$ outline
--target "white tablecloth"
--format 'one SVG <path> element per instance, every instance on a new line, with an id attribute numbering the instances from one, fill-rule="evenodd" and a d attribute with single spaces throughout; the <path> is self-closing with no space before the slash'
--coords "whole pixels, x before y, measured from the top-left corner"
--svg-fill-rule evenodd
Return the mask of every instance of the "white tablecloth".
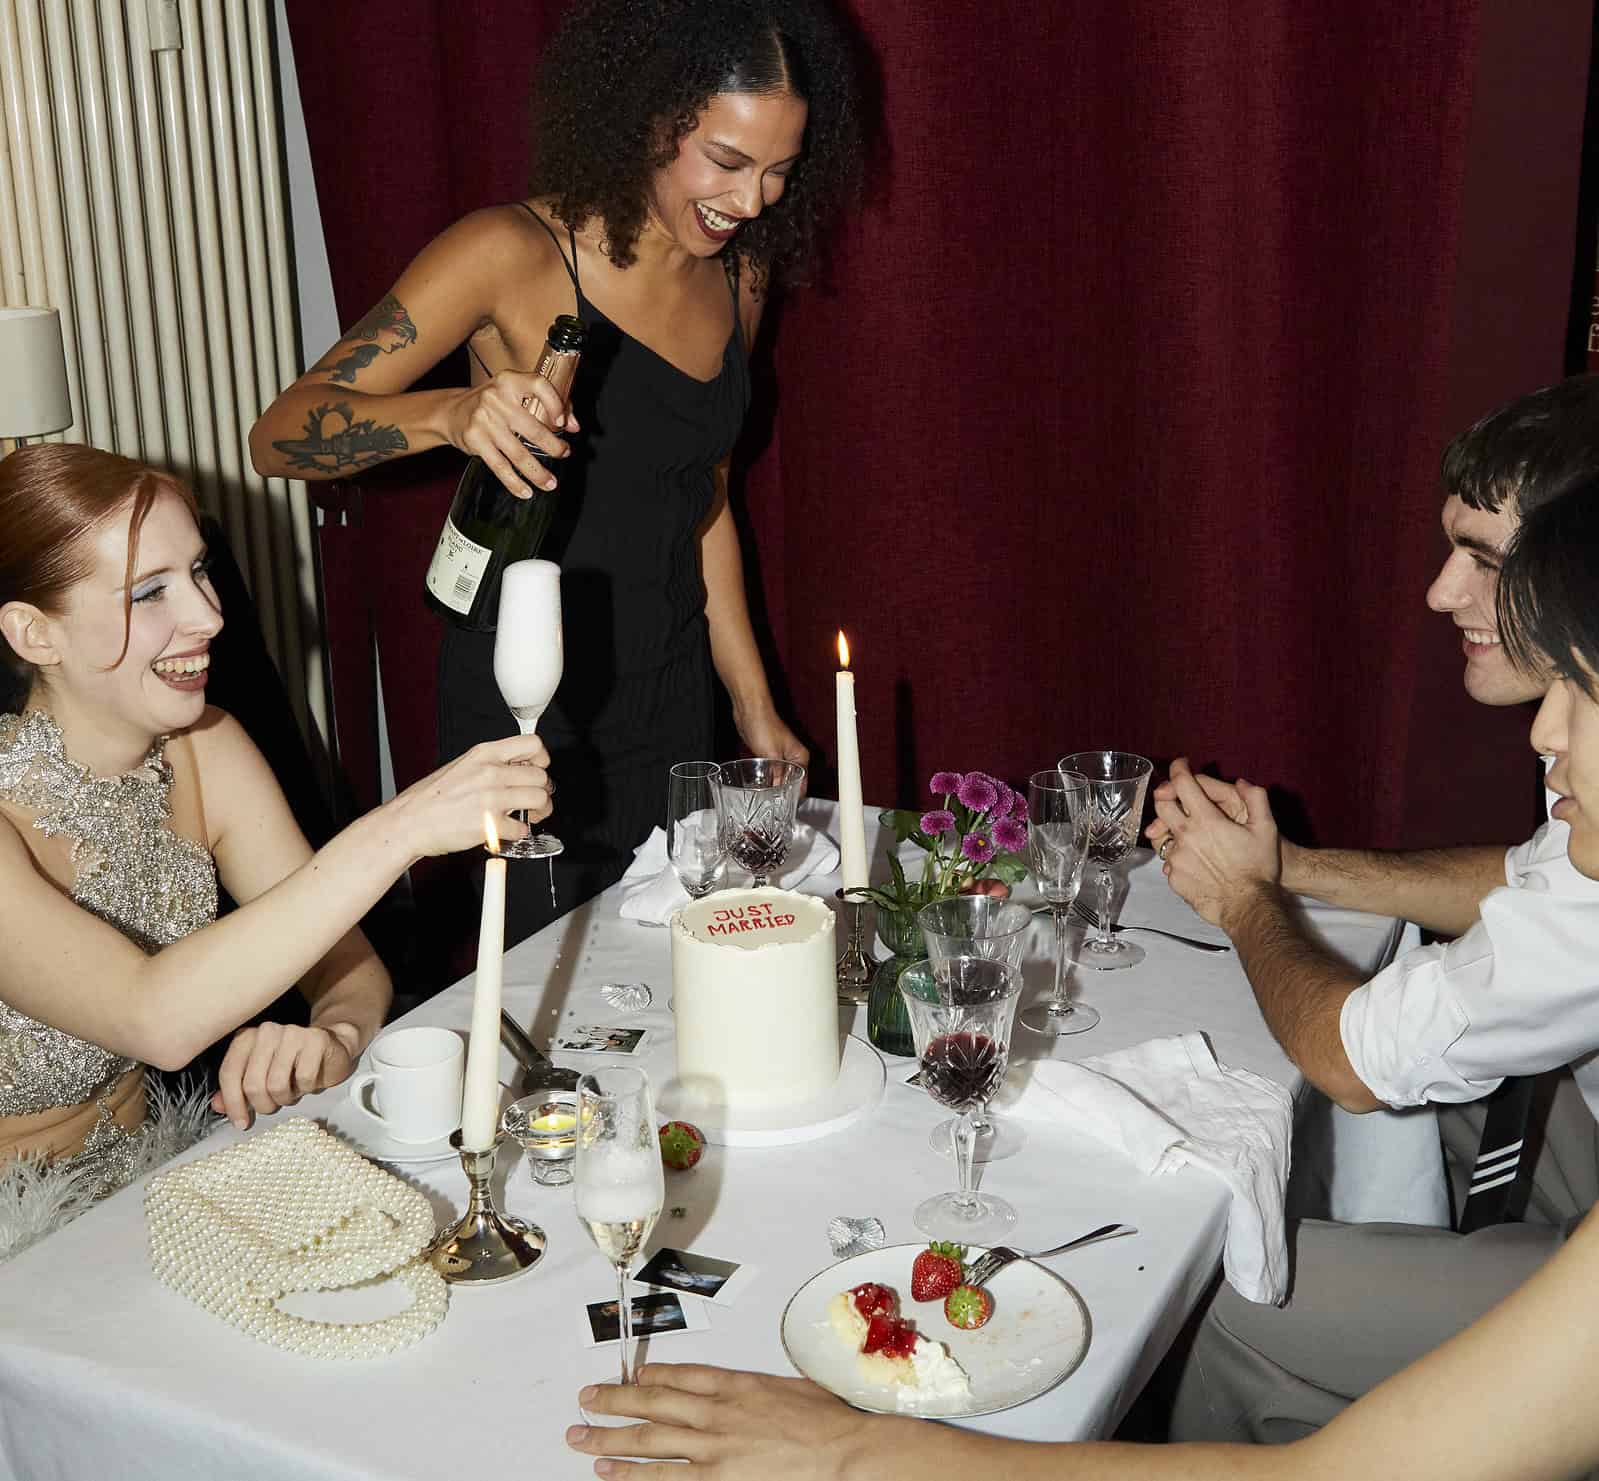
<path id="1" fill-rule="evenodd" d="M 537 1270 L 505 1285 L 454 1294 L 445 1324 L 415 1348 L 387 1359 L 335 1366 L 254 1343 L 154 1283 L 147 1260 L 140 1185 L 126 1190 L 0 1269 L 0 1474 L 31 1478 L 227 1476 L 232 1481 L 427 1480 L 462 1469 L 553 1480 L 591 1476 L 591 1462 L 564 1447 L 580 1384 L 615 1376 L 615 1348 L 584 1349 L 577 1340 L 579 1305 L 615 1295 L 610 1271 L 574 1219 L 570 1189 L 535 1188 L 514 1154 L 503 1178 L 505 1206 L 547 1230 L 550 1250 Z M 984 1183 L 1020 1209 L 1012 1244 L 1040 1248 L 1114 1219 L 1138 1226 L 1142 1233 L 1050 1261 L 1078 1287 L 1093 1316 L 1092 1348 L 1070 1380 L 1030 1404 L 973 1423 L 996 1434 L 1055 1440 L 1105 1435 L 1134 1398 L 1217 1269 L 1227 1207 L 1221 1184 L 1198 1170 L 1145 1179 L 1108 1150 L 1070 1131 L 1033 1125 L 1021 1153 L 984 1169 Z M 711 1308 L 708 1330 L 657 1339 L 645 1356 L 789 1372 L 777 1333 L 783 1305 L 803 1280 L 832 1262 L 825 1226 L 833 1214 L 879 1216 L 891 1242 L 920 1240 L 910 1215 L 918 1200 L 953 1183 L 953 1165 L 927 1144 L 941 1109 L 903 1083 L 913 1063 L 891 1059 L 883 1102 L 864 1122 L 833 1138 L 774 1149 L 714 1149 L 695 1172 L 668 1175 L 667 1208 L 655 1241 L 757 1265 L 760 1273 L 733 1308 Z M 668 932 L 619 920 L 614 890 L 507 954 L 505 1005 L 546 1044 L 559 1024 L 636 1022 L 657 1030 L 656 1066 L 671 1064 Z M 1209 956 L 1145 934 L 1146 961 L 1132 970 L 1077 975 L 1103 1020 L 1090 1034 L 1049 1042 L 1017 1028 L 1016 1054 L 1089 1055 L 1195 1026 L 1209 1031 L 1219 1057 L 1299 1089 L 1301 1079 L 1266 1031 L 1233 954 Z M 1409 1190 L 1439 1173 L 1435 1131 L 1409 1118 L 1365 1118 L 1355 1162 L 1368 1216 L 1413 1214 Z M 1399 938 L 1396 923 L 1344 912 L 1311 913 L 1330 945 L 1368 973 L 1388 957 Z M 1214 936 L 1170 893 L 1148 853 L 1139 854 L 1121 917 Z M 465 1182 L 455 1162 L 401 1169 L 434 1197 L 442 1219 L 461 1206 Z M 408 1021 L 467 1027 L 471 979 L 419 1007 Z M 601 984 L 639 979 L 654 987 L 654 1006 L 625 1019 L 603 1005 Z M 1040 994 L 1049 986 L 1047 922 L 1041 917 L 1027 981 Z M 834 805 L 811 801 L 806 815 L 832 830 Z M 212 1151 L 240 1135 L 224 1127 L 191 1155 Z M 803 888 L 831 896 L 837 878 L 808 880 Z M 295 1109 L 315 1116 L 342 1088 Z"/>

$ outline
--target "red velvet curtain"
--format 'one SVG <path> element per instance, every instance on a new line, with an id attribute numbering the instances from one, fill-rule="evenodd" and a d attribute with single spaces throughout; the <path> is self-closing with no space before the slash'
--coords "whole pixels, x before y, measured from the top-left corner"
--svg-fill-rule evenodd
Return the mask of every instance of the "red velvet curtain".
<path id="1" fill-rule="evenodd" d="M 1069 749 L 1108 744 L 1164 758 L 1180 753 L 1289 788 L 1300 828 L 1324 842 L 1414 843 L 1519 837 L 1531 821 L 1525 713 L 1488 713 L 1465 698 L 1453 629 L 1422 602 L 1442 553 L 1436 464 L 1447 435 L 1496 403 L 1562 375 L 1592 8 L 1572 0 L 1538 6 L 1536 23 L 1507 0 L 1351 0 L 1337 7 L 1259 0 L 1226 6 L 878 0 L 857 6 L 879 70 L 888 148 L 842 238 L 828 285 L 790 294 L 771 316 L 761 394 L 746 439 L 745 508 L 758 620 L 788 712 L 819 753 L 815 790 L 831 794 L 833 631 L 845 627 L 855 649 L 866 794 L 912 804 L 933 769 L 980 767 L 1017 779 Z M 392 0 L 383 7 L 288 3 L 341 316 L 353 321 L 432 234 L 470 208 L 520 194 L 527 74 L 558 0 Z M 433 632 L 418 592 L 457 462 L 436 457 L 395 469 L 367 501 L 363 529 L 328 531 L 347 546 L 329 604 L 356 602 L 380 627 L 389 715 L 402 782 L 426 769 L 432 753 Z"/>

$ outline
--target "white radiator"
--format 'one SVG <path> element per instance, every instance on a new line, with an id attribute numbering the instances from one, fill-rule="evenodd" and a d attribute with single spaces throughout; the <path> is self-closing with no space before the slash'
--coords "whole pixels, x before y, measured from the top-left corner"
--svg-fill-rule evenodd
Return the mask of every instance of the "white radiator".
<path id="1" fill-rule="evenodd" d="M 266 642 L 286 682 L 302 729 L 328 735 L 309 504 L 303 483 L 261 478 L 250 465 L 246 435 L 262 409 L 299 372 L 269 0 L 0 0 L 0 306 L 56 306 L 61 312 L 75 423 L 58 440 L 81 441 L 170 468 L 191 482 L 205 508 L 221 520 L 257 601 Z"/>

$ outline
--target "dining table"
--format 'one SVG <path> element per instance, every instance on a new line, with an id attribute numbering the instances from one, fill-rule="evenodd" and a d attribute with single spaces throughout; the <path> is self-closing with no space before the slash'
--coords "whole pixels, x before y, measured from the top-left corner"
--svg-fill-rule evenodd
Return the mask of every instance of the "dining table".
<path id="1" fill-rule="evenodd" d="M 502 1208 L 544 1230 L 548 1248 L 533 1269 L 503 1284 L 453 1288 L 444 1321 L 407 1350 L 363 1361 L 325 1361 L 259 1344 L 158 1283 L 150 1265 L 141 1181 L 0 1267 L 0 1475 L 20 1477 L 227 1477 L 231 1481 L 425 1481 L 456 1471 L 554 1480 L 591 1475 L 593 1461 L 564 1445 L 582 1385 L 616 1378 L 617 1348 L 583 1340 L 584 1307 L 615 1297 L 615 1275 L 575 1218 L 572 1187 L 536 1184 L 516 1144 L 505 1142 L 494 1182 Z M 694 1169 L 667 1172 L 665 1207 L 651 1242 L 741 1265 L 737 1300 L 704 1305 L 699 1329 L 645 1338 L 641 1358 L 793 1373 L 779 1334 L 785 1306 L 800 1287 L 835 1261 L 827 1229 L 834 1217 L 880 1220 L 888 1245 L 924 1242 L 911 1217 L 921 1199 L 954 1186 L 954 1162 L 930 1143 L 930 1130 L 948 1114 L 908 1080 L 916 1061 L 883 1056 L 882 1087 L 853 1121 L 828 1135 L 766 1145 L 712 1145 Z M 1091 1325 L 1086 1355 L 1064 1381 L 1017 1407 L 959 1422 L 992 1434 L 1054 1442 L 1110 1435 L 1218 1274 L 1230 1204 L 1221 1180 L 1197 1166 L 1151 1177 L 1066 1120 L 1029 1120 L 1019 1152 L 980 1167 L 981 1187 L 1010 1201 L 1020 1215 L 1007 1243 L 1040 1250 L 1115 1220 L 1138 1231 L 1044 1261 L 1080 1295 Z M 1318 1175 L 1305 1181 L 1301 1212 L 1412 1219 L 1433 1217 L 1443 1193 L 1435 1127 L 1425 1118 L 1391 1112 L 1361 1118 L 1333 1115 L 1270 1036 L 1235 953 L 1205 953 L 1158 934 L 1142 934 L 1143 962 L 1122 971 L 1072 970 L 1072 988 L 1102 1014 L 1092 1032 L 1052 1039 L 1015 1027 L 1012 1074 L 1034 1059 L 1101 1056 L 1157 1036 L 1203 1030 L 1221 1063 L 1271 1078 L 1302 1106 L 1300 1144 L 1314 1148 Z M 579 1026 L 645 1028 L 637 1059 L 657 1082 L 674 1066 L 670 930 L 621 917 L 622 887 L 614 886 L 504 953 L 503 1006 L 540 1046 Z M 1226 940 L 1171 892 L 1153 855 L 1140 848 L 1124 867 L 1119 918 L 1218 943 Z M 1363 975 L 1377 971 L 1403 943 L 1402 922 L 1304 902 L 1309 930 Z M 289 1116 L 311 1116 L 362 1147 L 362 1130 L 342 1084 L 240 1130 L 224 1122 L 184 1157 L 202 1157 Z M 389 1163 L 394 1174 L 427 1193 L 442 1228 L 461 1214 L 467 1184 L 458 1160 Z M 467 1029 L 474 985 L 471 975 L 413 1008 L 400 1022 Z M 1052 980 L 1050 920 L 1039 915 L 1024 970 L 1024 1001 L 1048 993 Z M 346 1319 L 392 1296 L 379 1291 L 326 1296 L 328 1319 Z M 892 838 L 866 813 L 873 878 L 885 878 Z M 649 986 L 649 1005 L 620 1013 L 603 990 L 626 982 Z M 800 817 L 837 837 L 836 803 L 808 798 Z M 834 899 L 837 871 L 792 882 L 793 889 Z M 583 1071 L 600 1062 L 593 1053 L 556 1052 L 556 1062 Z M 864 1039 L 865 1011 L 841 1006 L 842 1026 Z M 509 1097 L 519 1066 L 502 1051 L 501 1074 Z"/>

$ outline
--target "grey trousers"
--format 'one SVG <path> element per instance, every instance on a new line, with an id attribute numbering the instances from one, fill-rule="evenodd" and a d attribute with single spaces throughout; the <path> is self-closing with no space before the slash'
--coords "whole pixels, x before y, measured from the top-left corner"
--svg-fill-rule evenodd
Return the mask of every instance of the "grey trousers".
<path id="1" fill-rule="evenodd" d="M 1540 1099 L 1548 1111 L 1525 1222 L 1492 1226 L 1465 1237 L 1446 1230 L 1398 1224 L 1347 1224 L 1307 1220 L 1290 1227 L 1291 1297 L 1281 1309 L 1249 1302 L 1223 1282 L 1200 1323 L 1178 1383 L 1171 1422 L 1171 1439 L 1281 1443 L 1292 1441 L 1326 1424 L 1350 1402 L 1461 1330 L 1516 1288 L 1559 1247 L 1572 1223 L 1591 1207 L 1599 1190 L 1599 1127 L 1567 1074 L 1552 1076 Z M 1445 1155 L 1458 1200 L 1475 1153 L 1484 1112 L 1475 1105 L 1439 1111 Z"/>

